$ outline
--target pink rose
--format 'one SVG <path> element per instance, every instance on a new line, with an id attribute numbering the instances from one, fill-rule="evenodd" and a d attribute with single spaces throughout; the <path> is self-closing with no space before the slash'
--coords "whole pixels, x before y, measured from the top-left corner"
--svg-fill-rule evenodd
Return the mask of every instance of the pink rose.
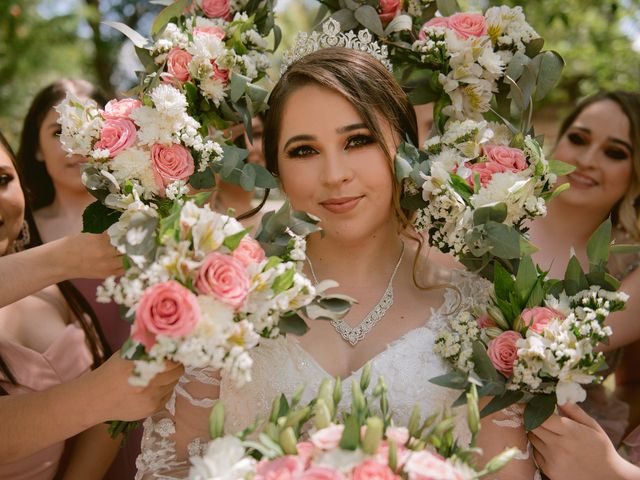
<path id="1" fill-rule="evenodd" d="M 352 480 L 391 480 L 400 479 L 400 477 L 394 474 L 392 470 L 387 465 L 378 463 L 377 461 L 371 459 L 367 459 L 354 468 L 351 476 Z"/>
<path id="2" fill-rule="evenodd" d="M 394 427 L 390 426 L 386 428 L 385 434 L 386 438 L 395 441 L 396 445 L 400 446 L 401 445 L 405 445 L 408 441 L 410 436 L 407 428 L 403 427 Z"/>
<path id="3" fill-rule="evenodd" d="M 539 334 L 542 334 L 550 322 L 554 319 L 559 319 L 561 320 L 565 318 L 563 314 L 553 309 L 546 307 L 534 307 L 525 309 L 522 311 L 521 316 L 525 326 L 530 329 Z"/>
<path id="4" fill-rule="evenodd" d="M 449 28 L 449 23 L 447 17 L 434 17 L 423 25 L 419 33 L 419 39 L 424 41 L 427 37 L 423 30 L 429 27 L 440 27 Z"/>
<path id="5" fill-rule="evenodd" d="M 202 293 L 212 296 L 237 310 L 241 306 L 248 294 L 250 283 L 244 265 L 239 261 L 233 257 L 214 252 L 206 256 L 196 278 L 195 286 Z"/>
<path id="6" fill-rule="evenodd" d="M 508 170 L 504 166 L 496 162 L 481 162 L 471 165 L 468 167 L 472 172 L 468 178 L 466 179 L 468 184 L 473 188 L 474 186 L 474 181 L 475 173 L 478 173 L 482 187 L 486 187 L 492 178 L 495 173 L 502 173 Z"/>
<path id="7" fill-rule="evenodd" d="M 214 36 L 222 40 L 224 39 L 225 35 L 225 31 L 221 27 L 213 26 L 208 26 L 204 27 L 196 27 L 192 30 L 194 35 L 209 35 Z"/>
<path id="8" fill-rule="evenodd" d="M 120 118 L 129 118 L 131 112 L 143 104 L 137 99 L 126 98 L 128 99 L 116 100 L 110 100 L 105 106 L 104 110 L 101 112 L 103 117 L 108 120 Z"/>
<path id="9" fill-rule="evenodd" d="M 196 296 L 190 291 L 174 280 L 153 285 L 145 291 L 137 308 L 133 328 L 132 338 L 144 345 L 148 352 L 155 343 L 157 334 L 174 337 L 183 336 L 189 334 L 198 322 L 200 311 Z"/>
<path id="10" fill-rule="evenodd" d="M 298 475 L 303 472 L 305 468 L 304 462 L 300 457 L 288 455 L 287 456 L 279 457 L 272 460 L 263 460 L 258 463 L 256 469 L 256 475 L 253 480 L 293 480 Z"/>
<path id="11" fill-rule="evenodd" d="M 214 67 L 214 72 L 212 76 L 212 78 L 220 81 L 224 84 L 228 83 L 229 79 L 229 70 L 224 70 L 219 68 L 217 64 L 213 61 L 212 60 L 213 69 Z"/>
<path id="12" fill-rule="evenodd" d="M 483 329 L 483 328 L 498 327 L 488 314 L 484 314 L 479 317 L 478 317 L 476 321 L 477 321 L 478 328 Z"/>
<path id="13" fill-rule="evenodd" d="M 310 440 L 313 444 L 316 447 L 323 450 L 330 450 L 335 448 L 339 445 L 345 425 L 330 425 L 330 426 L 320 430 L 312 434 Z"/>
<path id="14" fill-rule="evenodd" d="M 527 164 L 522 150 L 505 146 L 493 145 L 483 145 L 483 151 L 484 153 L 490 161 L 501 165 L 513 172 L 521 171 L 527 168 Z"/>
<path id="15" fill-rule="evenodd" d="M 185 82 L 191 79 L 188 66 L 192 59 L 192 55 L 181 49 L 177 48 L 173 48 L 169 53 L 167 57 L 167 67 L 168 71 L 173 77 L 181 82 Z"/>
<path id="16" fill-rule="evenodd" d="M 464 478 L 458 470 L 454 466 L 438 455 L 425 450 L 413 452 L 405 465 L 404 470 L 408 475 L 408 480 L 456 480 Z"/>
<path id="17" fill-rule="evenodd" d="M 117 118 L 105 121 L 100 132 L 100 139 L 94 146 L 95 149 L 104 149 L 109 151 L 109 156 L 114 157 L 122 151 L 132 146 L 135 142 L 137 134 L 137 130 L 135 125 L 131 120 L 124 118 Z"/>
<path id="18" fill-rule="evenodd" d="M 380 0 L 379 5 L 379 17 L 383 25 L 387 25 L 391 20 L 397 16 L 400 11 L 402 7 L 402 0 Z"/>
<path id="19" fill-rule="evenodd" d="M 478 13 L 456 13 L 448 18 L 448 27 L 455 31 L 458 36 L 465 39 L 469 37 L 478 37 L 487 34 L 487 28 L 484 16 Z"/>
<path id="20" fill-rule="evenodd" d="M 200 0 L 200 6 L 203 12 L 207 17 L 212 18 L 222 18 L 227 19 L 230 15 L 230 0 Z"/>
<path id="21" fill-rule="evenodd" d="M 266 257 L 265 252 L 257 241 L 249 236 L 245 236 L 240 242 L 236 249 L 232 252 L 232 256 L 241 262 L 245 267 L 262 262 Z"/>
<path id="22" fill-rule="evenodd" d="M 344 476 L 339 472 L 330 468 L 324 467 L 312 467 L 304 472 L 298 476 L 296 480 L 346 480 Z"/>
<path id="23" fill-rule="evenodd" d="M 160 144 L 154 144 L 150 149 L 152 167 L 155 175 L 158 186 L 166 186 L 175 181 L 180 180 L 187 181 L 190 176 L 194 173 L 195 168 L 194 161 L 189 150 L 181 145 L 176 144 L 172 144 L 168 146 Z"/>
<path id="24" fill-rule="evenodd" d="M 489 343 L 487 353 L 491 361 L 495 368 L 507 377 L 509 377 L 513 372 L 513 365 L 517 357 L 517 351 L 516 342 L 523 337 L 518 332 L 512 331 L 505 331 Z"/>

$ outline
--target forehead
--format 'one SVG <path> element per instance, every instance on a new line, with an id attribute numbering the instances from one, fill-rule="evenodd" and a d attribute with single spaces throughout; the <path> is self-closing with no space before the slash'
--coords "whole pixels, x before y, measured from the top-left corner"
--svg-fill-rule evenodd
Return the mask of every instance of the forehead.
<path id="1" fill-rule="evenodd" d="M 603 100 L 594 103 L 586 107 L 578 116 L 573 123 L 574 126 L 589 128 L 595 134 L 600 134 L 606 137 L 611 137 L 630 142 L 630 123 L 628 118 L 620 106 L 615 102 L 611 100 Z"/>

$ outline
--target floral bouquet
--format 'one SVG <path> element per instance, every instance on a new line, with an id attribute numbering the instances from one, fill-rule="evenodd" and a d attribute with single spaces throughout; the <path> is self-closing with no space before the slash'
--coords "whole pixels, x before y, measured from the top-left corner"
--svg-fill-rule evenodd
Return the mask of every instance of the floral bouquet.
<path id="1" fill-rule="evenodd" d="M 561 162 L 546 159 L 538 143 L 531 136 L 515 135 L 503 124 L 494 122 L 467 120 L 448 122 L 443 135 L 429 138 L 421 151 L 406 143 L 401 146 L 396 155 L 396 174 L 404 186 L 403 206 L 418 211 L 414 223 L 417 230 L 428 231 L 430 243 L 441 251 L 456 256 L 465 266 L 489 278 L 493 275 L 493 260 L 497 258 L 513 273 L 521 255 L 532 253 L 535 249 L 526 238 L 526 221 L 546 214 L 546 202 L 566 188 L 568 183 L 552 190 L 557 177 L 570 171 L 571 167 Z"/>
<path id="2" fill-rule="evenodd" d="M 517 402 L 525 402 L 524 423 L 528 430 L 535 428 L 554 412 L 556 403 L 579 402 L 586 398 L 586 392 L 582 386 L 603 381 L 597 374 L 605 365 L 604 354 L 595 350 L 599 343 L 607 342 L 612 330 L 603 324 L 609 314 L 623 309 L 629 296 L 617 291 L 620 283 L 606 272 L 611 224 L 607 222 L 595 232 L 588 245 L 590 271 L 585 275 L 576 257 L 571 258 L 563 280 L 546 279 L 546 273 L 536 268 L 529 257 L 524 257 L 520 263 L 517 273 L 514 277 L 498 264 L 495 270 L 492 301 L 483 309 L 473 314 L 468 312 L 454 313 L 450 318 L 448 327 L 438 334 L 435 350 L 454 367 L 455 371 L 431 380 L 437 384 L 466 390 L 472 383 L 480 385 L 479 394 L 494 397 L 481 413 L 487 415 Z"/>
<path id="3" fill-rule="evenodd" d="M 415 408 L 407 427 L 393 425 L 384 382 L 381 378 L 371 393 L 366 394 L 369 382 L 369 370 L 365 369 L 359 383 L 354 380 L 352 387 L 353 399 L 350 411 L 339 415 L 338 406 L 341 395 L 341 383 L 328 380 L 322 383 L 317 397 L 305 406 L 299 405 L 301 390 L 289 401 L 283 395 L 275 399 L 269 420 L 255 440 L 249 437 L 256 425 L 236 435 L 223 435 L 224 410 L 221 402 L 214 406 L 210 418 L 210 432 L 213 439 L 202 457 L 191 457 L 190 480 L 207 480 L 230 474 L 237 479 L 265 480 L 274 478 L 343 480 L 383 479 L 409 479 L 436 478 L 440 480 L 475 479 L 499 470 L 518 453 L 518 449 L 509 449 L 493 459 L 479 472 L 473 468 L 472 455 L 477 452 L 476 448 L 460 448 L 453 436 L 453 418 L 445 414 L 435 414 L 422 422 L 419 410 Z M 479 418 L 476 392 L 472 388 L 468 395 L 468 421 L 474 440 L 479 428 Z M 379 414 L 374 414 L 374 403 L 379 403 Z"/>

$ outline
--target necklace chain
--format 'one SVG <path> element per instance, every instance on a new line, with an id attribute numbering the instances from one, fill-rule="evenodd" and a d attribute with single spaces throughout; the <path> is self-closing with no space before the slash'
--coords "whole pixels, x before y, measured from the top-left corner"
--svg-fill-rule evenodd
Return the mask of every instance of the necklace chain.
<path id="1" fill-rule="evenodd" d="M 365 317 L 360 324 L 354 327 L 349 326 L 344 320 L 340 319 L 331 320 L 330 323 L 341 336 L 353 346 L 363 339 L 371 330 L 384 316 L 394 302 L 393 282 L 404 255 L 405 245 L 403 241 L 401 253 L 390 278 L 384 293 L 378 302 L 373 308 Z M 319 282 L 310 259 L 307 256 L 307 260 L 314 281 L 317 285 Z"/>

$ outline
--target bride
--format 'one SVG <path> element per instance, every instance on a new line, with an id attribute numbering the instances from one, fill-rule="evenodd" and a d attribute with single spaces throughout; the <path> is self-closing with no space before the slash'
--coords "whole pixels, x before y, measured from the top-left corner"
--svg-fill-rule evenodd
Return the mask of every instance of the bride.
<path id="1" fill-rule="evenodd" d="M 340 376 L 344 381 L 343 404 L 350 402 L 350 385 L 365 363 L 372 362 L 372 379 L 382 375 L 388 384 L 390 402 L 396 422 L 406 423 L 414 405 L 420 405 L 423 416 L 450 406 L 460 392 L 430 384 L 429 379 L 447 372 L 447 366 L 432 352 L 435 335 L 446 321 L 446 313 L 460 308 L 469 309 L 486 298 L 486 283 L 466 273 L 453 274 L 429 262 L 423 262 L 419 275 L 413 275 L 420 250 L 419 242 L 403 234 L 408 228 L 408 213 L 399 206 L 400 186 L 394 178 L 393 157 L 399 143 L 407 137 L 417 143 L 416 117 L 407 97 L 382 63 L 368 53 L 345 48 L 325 48 L 304 56 L 291 64 L 272 92 L 265 130 L 265 154 L 269 169 L 278 176 L 293 208 L 319 216 L 324 233 L 307 238 L 308 273 L 314 280 L 333 279 L 340 283 L 339 291 L 359 300 L 342 322 L 313 321 L 306 336 L 263 341 L 253 352 L 253 381 L 240 389 L 211 370 L 186 372 L 166 410 L 146 420 L 137 478 L 182 478 L 188 474 L 190 455 L 200 454 L 208 439 L 208 414 L 215 399 L 221 399 L 225 404 L 227 433 L 238 431 L 252 423 L 257 416 L 267 417 L 272 399 L 281 392 L 290 395 L 300 384 L 307 384 L 303 401 L 314 395 L 323 377 Z M 499 412 L 483 419 L 479 442 L 487 459 L 511 445 L 527 452 L 525 431 L 517 411 Z M 532 479 L 536 468 L 526 453 L 502 470 L 499 478 Z M 456 432 L 463 443 L 469 439 L 464 415 L 461 411 Z"/>

